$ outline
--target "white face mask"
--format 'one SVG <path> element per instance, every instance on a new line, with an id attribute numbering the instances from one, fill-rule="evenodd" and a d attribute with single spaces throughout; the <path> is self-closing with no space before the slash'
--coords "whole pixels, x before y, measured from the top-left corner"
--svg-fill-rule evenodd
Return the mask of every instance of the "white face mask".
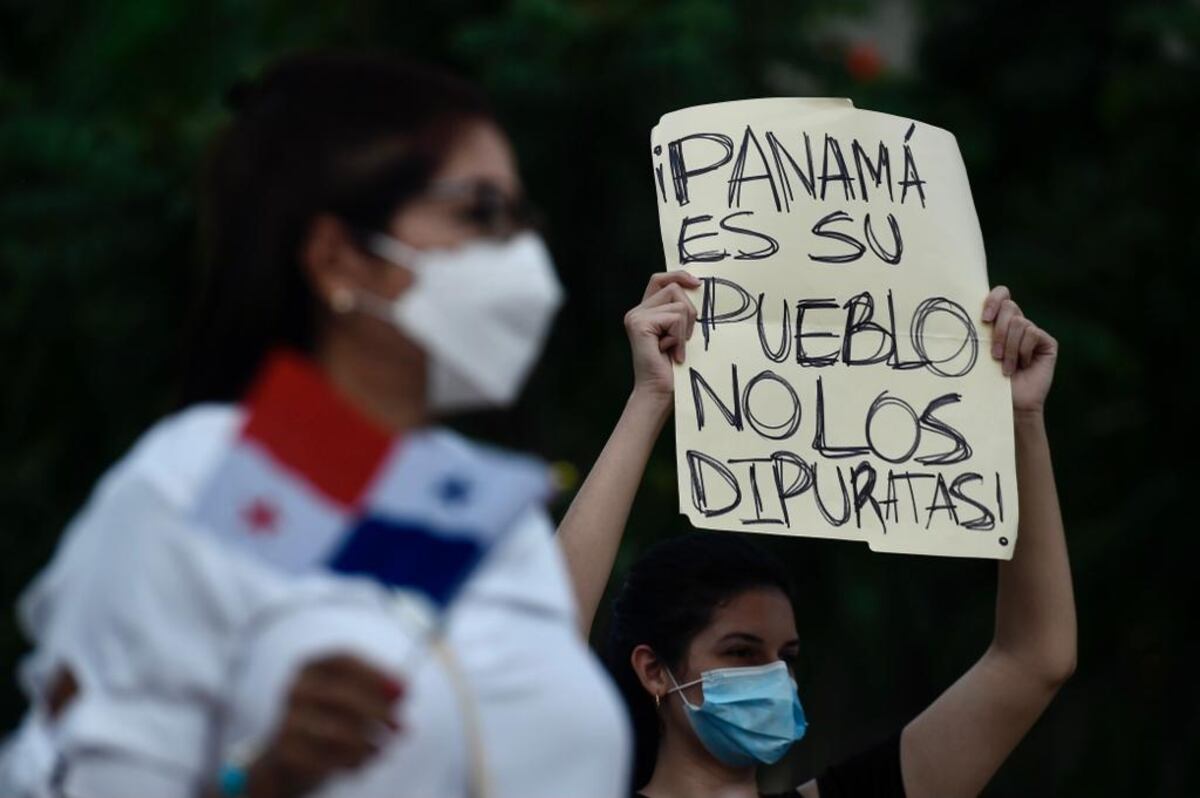
<path id="1" fill-rule="evenodd" d="M 390 262 L 410 269 L 415 275 L 415 283 L 394 301 L 367 299 L 358 306 L 390 322 L 420 345 L 428 356 L 430 409 L 441 412 L 512 404 L 541 352 L 551 322 L 562 301 L 563 291 L 544 243 L 538 234 L 525 231 L 505 241 L 477 241 L 454 249 L 418 250 L 387 235 L 375 234 L 367 241 L 372 251 Z"/>

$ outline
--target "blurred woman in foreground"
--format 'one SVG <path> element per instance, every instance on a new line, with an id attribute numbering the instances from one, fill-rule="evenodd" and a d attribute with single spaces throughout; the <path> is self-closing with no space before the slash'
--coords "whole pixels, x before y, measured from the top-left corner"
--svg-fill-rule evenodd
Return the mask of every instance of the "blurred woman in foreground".
<path id="1" fill-rule="evenodd" d="M 217 141 L 207 188 L 207 272 L 185 410 L 156 424 L 103 479 L 22 603 L 22 617 L 36 647 L 22 671 L 32 710 L 6 757 L 7 790 L 81 798 L 231 796 L 615 796 L 625 789 L 628 755 L 624 714 L 608 680 L 579 637 L 569 583 L 542 499 L 541 471 L 519 459 L 483 449 L 431 424 L 457 409 L 512 402 L 538 353 L 561 292 L 545 247 L 529 226 L 510 142 L 475 89 L 444 74 L 379 58 L 312 54 L 285 60 L 239 92 L 237 116 Z M 430 617 L 439 632 L 426 646 Z"/>
<path id="2" fill-rule="evenodd" d="M 789 578 L 778 563 L 742 537 L 723 533 L 683 536 L 660 543 L 632 566 L 614 602 L 607 656 L 609 667 L 623 692 L 636 729 L 635 787 L 642 798 L 747 798 L 757 796 L 756 773 L 760 765 L 778 761 L 808 728 L 789 666 L 800 650 Z M 790 792 L 809 798 L 955 798 L 979 793 L 1076 667 L 1076 624 L 1070 572 L 1043 415 L 1057 354 L 1057 341 L 1026 319 L 1003 286 L 986 296 L 981 317 L 992 329 L 992 356 L 1011 380 L 1020 503 L 1018 548 L 1010 562 L 1000 562 L 994 635 L 984 655 L 922 713 L 885 741 Z M 635 385 L 624 412 L 559 530 L 587 629 L 600 601 L 647 458 L 673 406 L 672 361 L 682 362 L 697 314 L 684 290 L 700 283 L 684 271 L 654 275 L 641 302 L 624 319 L 633 351 Z"/>

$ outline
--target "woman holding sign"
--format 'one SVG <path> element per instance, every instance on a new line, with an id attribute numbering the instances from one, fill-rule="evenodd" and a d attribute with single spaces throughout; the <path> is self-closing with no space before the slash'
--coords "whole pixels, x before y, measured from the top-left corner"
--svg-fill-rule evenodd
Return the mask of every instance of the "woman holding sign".
<path id="1" fill-rule="evenodd" d="M 608 658 L 634 720 L 636 739 L 635 786 L 643 798 L 707 798 L 711 796 L 757 796 L 756 767 L 778 761 L 808 726 L 788 663 L 800 649 L 788 579 L 777 562 L 734 534 L 694 534 L 661 542 L 632 567 L 614 602 Z M 993 356 L 1011 378 L 1020 502 L 1020 544 L 1011 561 L 1000 563 L 994 636 L 985 654 L 933 703 L 886 742 L 826 771 L 794 792 L 806 798 L 951 798 L 978 794 L 1050 702 L 1076 665 L 1076 624 L 1070 572 L 1042 411 L 1052 380 L 1058 343 L 1023 316 L 1005 288 L 994 288 L 983 303 L 983 321 L 992 326 Z M 559 529 L 587 629 L 600 601 L 644 465 L 673 405 L 672 361 L 682 362 L 697 314 L 684 290 L 699 286 L 697 279 L 680 271 L 653 276 L 642 301 L 624 319 L 633 351 L 635 387 L 613 434 Z"/>
<path id="2" fill-rule="evenodd" d="M 485 449 L 434 425 L 463 408 L 510 404 L 538 355 L 562 294 L 546 248 L 530 226 L 511 145 L 477 90 L 440 72 L 379 58 L 321 54 L 290 57 L 235 93 L 236 112 L 217 140 L 207 188 L 207 273 L 185 409 L 155 425 L 103 480 L 71 526 L 53 561 L 24 596 L 20 615 L 36 646 L 23 671 L 32 711 L 0 765 L 0 794 L 97 798 L 486 796 L 612 798 L 625 791 L 628 737 L 619 697 L 579 636 L 569 581 L 544 507 L 546 470 L 525 458 Z"/>

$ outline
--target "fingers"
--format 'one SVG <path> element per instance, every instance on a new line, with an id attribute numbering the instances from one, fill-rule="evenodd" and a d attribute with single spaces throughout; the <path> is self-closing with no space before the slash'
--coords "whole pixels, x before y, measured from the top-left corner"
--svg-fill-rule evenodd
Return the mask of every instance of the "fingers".
<path id="1" fill-rule="evenodd" d="M 682 364 L 686 357 L 686 344 L 693 332 L 698 316 L 695 306 L 688 295 L 688 290 L 700 287 L 701 281 L 687 272 L 675 271 L 656 274 L 650 279 L 641 302 L 626 313 L 624 321 L 632 352 L 635 390 L 649 391 L 652 396 L 668 397 L 673 393 L 674 381 L 671 363 Z"/>
<path id="2" fill-rule="evenodd" d="M 285 782 L 317 783 L 338 770 L 358 767 L 379 751 L 379 746 L 374 731 L 335 715 L 323 715 L 294 706 L 285 717 L 277 738 L 269 753 L 270 759 L 283 768 Z"/>
<path id="3" fill-rule="evenodd" d="M 1012 298 L 1008 287 L 996 286 L 988 295 L 984 302 L 983 321 L 993 325 L 991 352 L 993 359 L 1000 361 L 1003 374 L 1010 377 L 1019 370 L 1027 369 L 1044 356 L 1048 356 L 1053 360 L 1057 352 L 1057 341 L 1024 316 L 1022 310 Z"/>
<path id="4" fill-rule="evenodd" d="M 404 692 L 402 684 L 383 671 L 357 658 L 347 655 L 336 655 L 313 662 L 303 670 L 295 685 L 294 691 L 298 699 L 328 713 L 345 715 L 360 720 L 377 722 L 395 728 L 393 714 L 394 706 Z"/>
<path id="5" fill-rule="evenodd" d="M 352 721 L 366 721 L 396 729 L 397 724 L 393 716 L 393 702 L 355 686 L 336 681 L 305 684 L 297 689 L 304 692 L 299 696 L 305 703 L 329 715 L 341 716 Z"/>
<path id="6" fill-rule="evenodd" d="M 641 333 L 658 337 L 657 346 L 660 352 L 668 352 L 674 361 L 682 363 L 685 356 L 686 341 L 690 337 L 694 319 L 687 311 L 693 307 L 686 301 L 676 302 L 646 310 L 635 318 L 633 334 Z"/>
<path id="7" fill-rule="evenodd" d="M 673 358 L 676 363 L 683 363 L 685 358 L 685 352 L 686 342 L 691 333 L 691 322 L 687 316 L 682 316 L 678 315 L 671 326 L 671 335 L 678 340 L 673 349 Z"/>
<path id="8" fill-rule="evenodd" d="M 324 760 L 330 767 L 353 767 L 359 765 L 380 749 L 374 731 L 346 717 L 335 715 L 322 715 L 313 713 L 298 715 L 290 721 L 291 731 L 295 737 L 295 745 L 317 761 Z"/>
<path id="9" fill-rule="evenodd" d="M 985 323 L 990 323 L 994 321 L 999 310 L 1003 302 L 1011 298 L 1010 290 L 1005 286 L 1001 285 L 993 288 L 985 299 L 982 318 Z"/>
<path id="10" fill-rule="evenodd" d="M 1002 372 L 1007 376 L 1011 376 L 1016 371 L 1023 340 L 1026 335 L 1033 326 L 1027 319 L 1021 317 L 1011 320 L 1008 325 L 1002 361 Z"/>
<path id="11" fill-rule="evenodd" d="M 670 283 L 649 297 L 644 299 L 641 306 L 647 308 L 677 304 L 684 309 L 687 315 L 687 329 L 685 339 L 690 338 L 697 316 L 697 311 L 684 289 L 677 283 Z"/>
<path id="12" fill-rule="evenodd" d="M 993 326 L 992 351 L 993 358 L 1000 359 L 1004 357 L 1004 352 L 1009 333 L 1009 328 L 1014 319 L 1022 319 L 1023 315 L 1018 305 L 1010 299 L 1005 299 L 1000 302 Z"/>
<path id="13" fill-rule="evenodd" d="M 674 361 L 680 363 L 684 362 L 686 341 L 690 338 L 696 321 L 695 308 L 685 295 L 682 299 L 650 307 L 640 305 L 627 313 L 625 320 L 626 328 L 635 349 L 642 345 L 651 343 L 646 338 L 654 338 L 654 344 L 660 352 L 667 352 Z"/>
<path id="14" fill-rule="evenodd" d="M 687 288 L 696 288 L 700 286 L 700 280 L 684 270 L 676 270 L 667 272 L 659 272 L 653 275 L 650 279 L 643 297 L 643 302 L 668 285 L 674 284 L 683 286 Z"/>
<path id="15" fill-rule="evenodd" d="M 1035 325 L 1030 322 L 1023 335 L 1019 344 L 1018 368 L 1023 369 L 1028 368 L 1033 361 L 1037 348 L 1048 336 Z"/>
<path id="16" fill-rule="evenodd" d="M 1046 332 L 1024 317 L 1014 317 L 1008 322 L 1000 356 L 993 355 L 995 359 L 1000 360 L 1003 374 L 1010 376 L 1020 370 L 1027 369 L 1043 356 L 1054 356 L 1057 351 L 1057 341 Z"/>
<path id="17" fill-rule="evenodd" d="M 347 684 L 368 692 L 386 701 L 395 701 L 403 693 L 403 686 L 388 673 L 354 656 L 346 654 L 337 654 L 312 661 L 303 671 L 309 676 Z"/>
<path id="18" fill-rule="evenodd" d="M 1023 368 L 1042 358 L 1056 359 L 1058 350 L 1058 341 L 1048 332 L 1030 322 L 1030 327 L 1022 340 L 1021 367 Z"/>
<path id="19" fill-rule="evenodd" d="M 400 730 L 394 716 L 396 703 L 404 693 L 403 686 L 389 674 L 353 656 L 335 655 L 310 662 L 300 670 L 293 682 L 283 723 L 275 746 L 280 760 L 290 764 L 288 768 L 306 777 L 324 778 L 332 769 L 356 767 L 379 750 L 381 735 Z"/>

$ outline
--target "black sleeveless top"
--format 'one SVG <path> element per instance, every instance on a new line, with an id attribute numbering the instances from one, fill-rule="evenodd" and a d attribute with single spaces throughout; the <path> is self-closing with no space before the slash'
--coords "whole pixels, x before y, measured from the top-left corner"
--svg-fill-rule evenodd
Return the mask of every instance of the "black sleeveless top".
<path id="1" fill-rule="evenodd" d="M 900 737 L 898 732 L 882 742 L 840 763 L 826 769 L 817 779 L 820 798 L 905 798 L 900 765 L 899 741 Z M 760 798 L 795 798 L 799 794 L 794 790 L 786 793 L 763 795 Z M 640 793 L 635 793 L 635 798 L 646 798 Z"/>

